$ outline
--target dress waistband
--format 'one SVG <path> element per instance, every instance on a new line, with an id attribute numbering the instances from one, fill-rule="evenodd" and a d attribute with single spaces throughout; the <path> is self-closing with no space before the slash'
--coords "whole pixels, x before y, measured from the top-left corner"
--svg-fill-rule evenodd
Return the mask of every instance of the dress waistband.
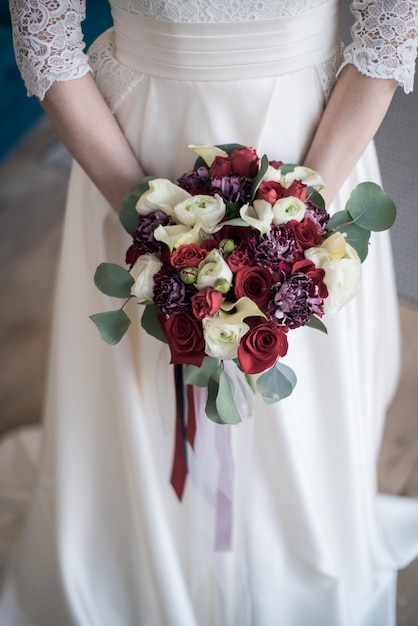
<path id="1" fill-rule="evenodd" d="M 200 22 L 184 23 L 156 20 L 129 13 L 117 7 L 112 7 L 115 31 L 116 57 L 123 64 L 141 73 L 178 80 L 215 81 L 254 78 L 285 74 L 318 64 L 330 58 L 339 48 L 338 28 L 338 0 L 329 0 L 318 7 L 295 16 L 266 20 L 245 22 L 207 23 Z"/>

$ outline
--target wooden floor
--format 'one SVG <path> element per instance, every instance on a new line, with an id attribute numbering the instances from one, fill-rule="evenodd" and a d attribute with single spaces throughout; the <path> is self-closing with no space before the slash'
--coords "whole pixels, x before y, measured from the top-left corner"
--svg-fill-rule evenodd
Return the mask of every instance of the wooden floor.
<path id="1" fill-rule="evenodd" d="M 56 262 L 59 248 L 69 164 L 68 156 L 56 139 L 48 123 L 43 120 L 0 166 L 0 292 L 3 296 L 0 311 L 1 372 L 0 387 L 0 436 L 12 428 L 39 421 L 40 417 L 45 373 L 48 336 Z M 379 480 L 382 491 L 418 497 L 418 307 L 401 301 L 400 306 L 403 337 L 403 366 L 399 390 L 389 413 L 379 466 Z M 398 626 L 418 626 L 418 560 L 400 573 L 398 596 Z"/>

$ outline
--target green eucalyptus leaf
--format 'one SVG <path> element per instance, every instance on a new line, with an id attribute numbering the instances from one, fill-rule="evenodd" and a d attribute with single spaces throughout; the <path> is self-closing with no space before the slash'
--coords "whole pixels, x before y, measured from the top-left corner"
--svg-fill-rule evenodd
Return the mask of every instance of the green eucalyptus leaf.
<path id="1" fill-rule="evenodd" d="M 192 365 L 187 365 L 184 370 L 184 381 L 186 384 L 190 384 L 202 387 L 206 387 L 212 375 L 219 366 L 219 359 L 214 358 L 210 357 L 205 357 L 200 367 Z"/>
<path id="2" fill-rule="evenodd" d="M 328 232 L 331 233 L 341 229 L 342 233 L 344 231 L 344 227 L 349 225 L 354 222 L 353 218 L 347 210 L 342 210 L 337 212 L 333 215 L 329 219 L 327 227 Z"/>
<path id="3" fill-rule="evenodd" d="M 144 329 L 148 334 L 165 343 L 168 343 L 163 332 L 160 324 L 157 317 L 161 311 L 159 307 L 154 304 L 149 304 L 151 305 L 146 305 L 141 318 L 141 324 Z"/>
<path id="4" fill-rule="evenodd" d="M 346 220 L 350 217 L 347 211 L 341 211 L 333 216 L 333 221 L 330 220 L 328 224 L 328 229 L 330 229 L 330 222 L 331 224 L 332 232 L 341 232 L 346 234 L 346 242 L 354 248 L 359 256 L 361 262 L 364 262 L 368 254 L 369 241 L 370 237 L 370 230 L 363 228 L 352 222 L 350 223 Z M 337 227 L 340 220 L 341 226 Z"/>
<path id="5" fill-rule="evenodd" d="M 128 329 L 131 322 L 129 318 L 123 310 L 119 308 L 119 310 L 100 313 L 91 315 L 90 318 L 99 330 L 101 337 L 104 341 L 112 345 L 117 344 L 121 339 Z"/>
<path id="6" fill-rule="evenodd" d="M 94 277 L 94 283 L 99 290 L 107 295 L 120 298 L 127 298 L 131 297 L 131 288 L 135 282 L 129 271 L 119 265 L 111 263 L 101 263 L 97 268 Z"/>
<path id="7" fill-rule="evenodd" d="M 234 396 L 234 389 L 232 380 L 220 365 L 213 374 L 208 383 L 208 396 L 206 406 L 206 413 L 209 418 L 216 423 L 221 424 L 236 424 L 240 422 L 241 418 L 237 409 Z"/>
<path id="8" fill-rule="evenodd" d="M 365 182 L 359 184 L 352 192 L 346 206 L 346 208 L 358 226 L 371 231 L 382 231 L 390 228 L 393 224 L 396 218 L 396 207 L 393 201 L 388 194 L 381 189 L 379 185 L 371 182 Z"/>
<path id="9" fill-rule="evenodd" d="M 311 315 L 309 319 L 306 323 L 305 325 L 309 327 L 320 331 L 326 334 L 328 334 L 327 328 L 320 318 L 314 315 Z"/>
<path id="10" fill-rule="evenodd" d="M 325 201 L 323 197 L 316 189 L 312 187 L 308 187 L 307 190 L 307 200 L 311 201 L 313 203 L 317 206 L 324 210 L 326 209 Z"/>
<path id="11" fill-rule="evenodd" d="M 236 424 L 242 421 L 235 402 L 233 381 L 227 373 L 222 369 L 220 373 L 218 394 L 216 401 L 216 406 L 222 423 L 229 424 Z"/>
<path id="12" fill-rule="evenodd" d="M 259 170 L 252 184 L 252 192 L 251 196 L 250 203 L 252 203 L 255 197 L 258 187 L 261 182 L 263 177 L 267 170 L 269 166 L 269 162 L 267 156 L 263 155 L 260 162 Z"/>
<path id="13" fill-rule="evenodd" d="M 267 404 L 276 402 L 291 395 L 296 385 L 297 381 L 294 371 L 289 367 L 276 361 L 275 367 L 274 366 L 259 376 L 256 385 L 258 390 Z"/>
<path id="14" fill-rule="evenodd" d="M 282 164 L 279 169 L 281 173 L 283 176 L 294 171 L 294 169 L 298 166 L 295 164 Z"/>
<path id="15" fill-rule="evenodd" d="M 138 183 L 124 198 L 119 215 L 120 222 L 126 231 L 131 234 L 135 231 L 138 226 L 140 217 L 136 209 L 136 205 L 141 195 L 149 189 L 149 181 L 154 179 L 155 177 L 151 176 L 147 176 Z"/>

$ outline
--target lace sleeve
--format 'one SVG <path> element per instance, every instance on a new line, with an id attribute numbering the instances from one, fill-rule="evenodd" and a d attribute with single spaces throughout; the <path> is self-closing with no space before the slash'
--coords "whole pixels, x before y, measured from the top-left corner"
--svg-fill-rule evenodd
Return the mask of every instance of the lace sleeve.
<path id="1" fill-rule="evenodd" d="M 355 19 L 352 29 L 352 42 L 345 50 L 343 67 L 348 64 L 354 64 L 361 73 L 370 77 L 397 80 L 407 94 L 413 90 L 418 38 L 417 32 L 418 22 L 418 0 L 359 0 L 351 3 L 351 11 Z"/>
<path id="2" fill-rule="evenodd" d="M 9 0 L 10 11 L 13 31 L 13 38 L 16 61 L 26 86 L 28 95 L 35 95 L 42 100 L 50 86 L 57 81 L 63 81 L 81 77 L 89 71 L 88 58 L 83 52 L 84 46 L 81 23 L 85 16 L 85 0 Z"/>

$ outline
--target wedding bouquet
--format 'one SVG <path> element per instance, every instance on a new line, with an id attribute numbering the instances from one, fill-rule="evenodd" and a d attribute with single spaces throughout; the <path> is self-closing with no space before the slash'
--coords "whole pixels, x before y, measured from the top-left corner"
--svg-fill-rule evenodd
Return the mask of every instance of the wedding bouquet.
<path id="1" fill-rule="evenodd" d="M 209 418 L 218 423 L 238 423 L 241 419 L 234 397 L 234 385 L 223 364 L 230 360 L 244 373 L 250 386 L 261 394 L 267 403 L 277 401 L 291 394 L 296 384 L 296 375 L 280 360 L 286 355 L 291 332 L 301 326 L 309 326 L 327 332 L 321 317 L 337 311 L 355 296 L 361 276 L 361 264 L 367 256 L 370 231 L 388 229 L 394 222 L 396 210 L 392 200 L 375 183 L 362 183 L 352 192 L 345 209 L 330 217 L 320 194 L 323 184 L 319 174 L 308 168 L 260 158 L 254 149 L 235 144 L 217 146 L 190 146 L 198 155 L 193 169 L 183 174 L 176 183 L 167 179 L 145 177 L 124 200 L 120 215 L 121 223 L 132 237 L 132 243 L 126 253 L 127 268 L 105 262 L 96 269 L 95 284 L 105 294 L 126 299 L 120 309 L 91 316 L 105 342 L 116 344 L 128 329 L 130 321 L 123 308 L 129 299 L 134 298 L 143 306 L 141 324 L 146 331 L 169 346 L 172 364 L 184 366 L 184 382 L 208 388 L 206 411 Z"/>

